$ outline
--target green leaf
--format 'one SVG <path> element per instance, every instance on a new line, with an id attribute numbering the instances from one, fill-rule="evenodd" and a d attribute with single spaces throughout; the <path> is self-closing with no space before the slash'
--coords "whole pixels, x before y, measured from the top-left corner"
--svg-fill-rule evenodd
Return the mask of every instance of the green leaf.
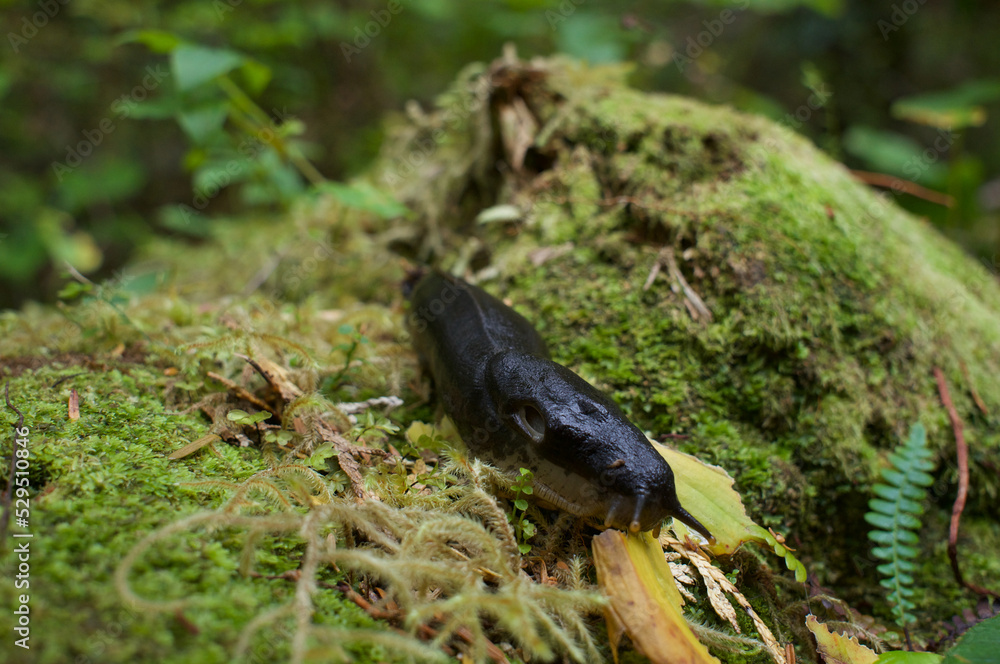
<path id="1" fill-rule="evenodd" d="M 93 290 L 93 285 L 89 283 L 82 283 L 75 281 L 70 281 L 58 292 L 57 296 L 59 299 L 68 301 L 76 298 L 82 295 L 88 294 Z"/>
<path id="2" fill-rule="evenodd" d="M 884 531 L 894 531 L 896 524 L 895 520 L 893 517 L 878 513 L 870 512 L 865 514 L 864 519 L 870 524 Z"/>
<path id="3" fill-rule="evenodd" d="M 178 47 L 170 53 L 171 69 L 174 75 L 176 88 L 181 91 L 189 90 L 209 81 L 244 64 L 246 59 L 243 55 L 226 49 L 217 49 L 194 45 L 185 44 Z"/>
<path id="4" fill-rule="evenodd" d="M 227 101 L 223 101 L 193 109 L 186 109 L 178 114 L 177 121 L 194 144 L 206 143 L 208 138 L 220 132 L 229 112 L 229 105 Z"/>
<path id="5" fill-rule="evenodd" d="M 905 513 L 901 513 L 896 516 L 896 521 L 899 527 L 915 530 L 919 529 L 921 525 L 921 521 L 914 516 Z"/>
<path id="6" fill-rule="evenodd" d="M 896 503 L 878 499 L 873 499 L 869 501 L 869 508 L 885 515 L 893 515 L 896 510 Z"/>
<path id="7" fill-rule="evenodd" d="M 867 533 L 870 540 L 877 544 L 883 544 L 888 545 L 896 541 L 893 533 L 880 530 L 874 530 Z"/>
<path id="8" fill-rule="evenodd" d="M 845 151 L 861 160 L 868 169 L 879 172 L 916 180 L 924 184 L 942 184 L 947 172 L 947 167 L 940 163 L 928 164 L 922 157 L 924 147 L 911 138 L 895 132 L 878 129 L 863 125 L 851 125 L 844 134 L 842 144 Z"/>
<path id="9" fill-rule="evenodd" d="M 973 126 L 980 126 L 986 122 L 987 114 L 982 105 L 1000 99 L 1000 81 L 992 80 L 971 81 L 951 90 L 930 93 L 898 100 L 893 104 L 891 111 L 895 117 L 917 123 L 945 129 L 956 130 Z"/>
<path id="10" fill-rule="evenodd" d="M 246 58 L 240 70 L 242 76 L 248 90 L 251 95 L 258 95 L 266 88 L 272 78 L 272 72 L 271 68 L 256 60 L 250 58 Z"/>
<path id="11" fill-rule="evenodd" d="M 936 664 L 942 661 L 943 657 L 937 653 L 919 652 L 897 651 L 892 651 L 881 654 L 875 661 L 874 664 Z"/>
<path id="12" fill-rule="evenodd" d="M 168 205 L 160 208 L 157 212 L 158 221 L 166 229 L 196 237 L 205 237 L 211 232 L 211 221 L 189 205 Z"/>
<path id="13" fill-rule="evenodd" d="M 926 473 L 920 470 L 910 470 L 905 473 L 907 481 L 911 484 L 924 487 L 925 486 L 929 486 L 933 484 L 933 477 Z"/>
<path id="14" fill-rule="evenodd" d="M 399 203 L 388 193 L 378 189 L 367 183 L 360 182 L 348 184 L 335 182 L 328 182 L 317 188 L 321 192 L 328 193 L 347 207 L 370 212 L 387 219 L 403 216 L 408 212 L 407 208 Z"/>
<path id="15" fill-rule="evenodd" d="M 995 616 L 974 626 L 963 635 L 955 646 L 945 653 L 943 664 L 966 664 L 974 662 L 978 664 L 1000 664 L 1000 616 Z"/>
<path id="16" fill-rule="evenodd" d="M 217 196 L 219 191 L 229 185 L 247 180 L 251 175 L 251 162 L 235 153 L 229 153 L 230 158 L 208 161 L 199 166 L 193 174 L 192 183 L 195 192 L 211 197 Z"/>
<path id="17" fill-rule="evenodd" d="M 523 499 L 519 499 L 514 501 L 514 506 L 518 509 L 522 511 L 526 510 L 528 507 L 528 502 Z"/>
<path id="18" fill-rule="evenodd" d="M 872 488 L 873 493 L 882 498 L 889 501 L 894 501 L 899 497 L 900 493 L 899 487 L 895 487 L 883 484 L 875 484 Z"/>
<path id="19" fill-rule="evenodd" d="M 158 53 L 168 53 L 176 49 L 183 41 L 179 35 L 171 32 L 162 30 L 149 29 L 145 30 L 129 31 L 124 33 L 115 40 L 116 45 L 120 45 L 130 43 L 140 43 L 148 47 L 151 52 Z"/>
<path id="20" fill-rule="evenodd" d="M 557 25 L 556 43 L 559 51 L 584 59 L 593 64 L 617 63 L 625 60 L 627 53 L 627 42 L 630 38 L 613 16 L 595 12 L 590 12 L 579 9 Z"/>

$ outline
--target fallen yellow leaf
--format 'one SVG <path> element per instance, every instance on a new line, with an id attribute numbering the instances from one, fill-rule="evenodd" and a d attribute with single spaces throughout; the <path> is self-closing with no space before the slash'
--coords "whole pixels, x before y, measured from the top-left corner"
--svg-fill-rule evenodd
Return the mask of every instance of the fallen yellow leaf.
<path id="1" fill-rule="evenodd" d="M 845 636 L 835 632 L 831 632 L 824 623 L 819 623 L 815 615 L 808 615 L 806 621 L 806 625 L 816 638 L 819 652 L 825 664 L 873 664 L 878 657 L 875 652 L 860 644 L 856 638 Z"/>
<path id="2" fill-rule="evenodd" d="M 743 542 L 760 539 L 752 534 L 756 525 L 747 515 L 739 494 L 732 488 L 734 481 L 722 468 L 704 463 L 696 458 L 652 441 L 654 447 L 667 461 L 674 473 L 678 501 L 715 536 L 715 544 L 704 547 L 715 555 L 728 555 L 734 553 Z"/>
<path id="3" fill-rule="evenodd" d="M 719 663 L 697 639 L 687 624 L 681 612 L 683 601 L 675 584 L 659 543 L 648 533 L 627 536 L 616 530 L 608 530 L 594 537 L 592 547 L 600 586 L 610 600 L 608 607 L 608 622 L 611 627 L 619 626 L 629 635 L 638 650 L 656 664 L 710 664 Z"/>

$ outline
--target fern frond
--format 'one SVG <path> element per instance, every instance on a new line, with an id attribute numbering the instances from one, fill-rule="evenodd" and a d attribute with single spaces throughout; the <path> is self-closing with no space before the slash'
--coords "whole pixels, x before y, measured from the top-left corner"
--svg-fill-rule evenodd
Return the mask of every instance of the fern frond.
<path id="1" fill-rule="evenodd" d="M 870 540 L 877 545 L 872 550 L 873 556 L 885 562 L 876 568 L 884 578 L 879 583 L 889 590 L 888 598 L 892 605 L 892 612 L 900 624 L 904 626 L 917 620 L 909 611 L 916 605 L 909 599 L 913 596 L 913 573 L 916 568 L 913 560 L 919 554 L 917 533 L 921 527 L 922 503 L 927 494 L 925 488 L 934 482 L 928 471 L 933 470 L 932 453 L 926 446 L 926 433 L 922 424 L 916 423 L 911 427 L 909 439 L 888 456 L 891 467 L 882 470 L 883 483 L 876 484 L 872 490 L 876 497 L 869 501 L 870 512 L 866 513 L 865 520 L 876 528 L 868 533 Z"/>

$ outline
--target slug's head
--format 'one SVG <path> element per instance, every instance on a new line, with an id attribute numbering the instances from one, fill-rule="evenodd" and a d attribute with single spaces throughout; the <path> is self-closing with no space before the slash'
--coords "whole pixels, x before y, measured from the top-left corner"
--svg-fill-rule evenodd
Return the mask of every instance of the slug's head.
<path id="1" fill-rule="evenodd" d="M 677 499 L 672 470 L 639 429 L 633 425 L 615 403 L 570 370 L 548 359 L 508 350 L 493 356 L 485 368 L 485 385 L 503 429 L 503 449 L 494 450 L 494 456 L 510 467 L 526 467 L 534 470 L 536 482 L 544 491 L 536 491 L 543 499 L 578 515 L 602 518 L 607 526 L 635 532 L 658 528 L 664 518 L 673 516 L 711 540 L 709 531 L 682 508 Z"/>

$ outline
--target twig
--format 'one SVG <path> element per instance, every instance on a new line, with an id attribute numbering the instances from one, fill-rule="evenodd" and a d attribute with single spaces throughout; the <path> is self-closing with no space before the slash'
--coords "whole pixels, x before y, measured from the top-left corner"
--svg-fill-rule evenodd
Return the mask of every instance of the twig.
<path id="1" fill-rule="evenodd" d="M 952 425 L 956 441 L 956 454 L 959 474 L 957 495 L 952 510 L 949 532 L 948 553 L 952 569 L 957 583 L 981 595 L 991 595 L 1000 597 L 998 593 L 979 586 L 963 579 L 958 560 L 957 543 L 960 519 L 965 506 L 968 490 L 969 479 L 968 462 L 968 450 L 963 431 L 963 424 L 953 404 L 943 373 L 940 368 L 935 366 L 933 370 L 937 383 L 941 400 L 947 411 Z"/>
<path id="2" fill-rule="evenodd" d="M 661 269 L 661 261 L 658 255 L 643 286 L 643 292 L 648 291 L 659 274 Z"/>
<path id="3" fill-rule="evenodd" d="M 666 266 L 671 276 L 677 283 L 680 287 L 685 297 L 685 301 L 693 319 L 698 320 L 703 318 L 710 321 L 713 317 L 711 312 L 698 294 L 687 282 L 678 267 L 674 255 L 673 248 L 668 246 L 663 248 L 660 253 L 661 258 L 666 261 Z"/>
<path id="4" fill-rule="evenodd" d="M 274 416 L 278 416 L 276 409 L 258 397 L 229 379 L 214 372 L 210 371 L 206 374 L 211 378 L 221 383 L 238 398 L 247 401 L 262 410 L 269 412 Z"/>
<path id="5" fill-rule="evenodd" d="M 55 381 L 50 387 L 54 389 L 64 382 L 73 378 L 86 374 L 86 372 L 79 372 L 65 376 L 64 376 Z"/>
<path id="6" fill-rule="evenodd" d="M 951 208 L 954 204 L 954 200 L 952 196 L 929 189 L 910 181 L 886 174 L 857 170 L 849 171 L 858 181 L 871 185 L 885 188 L 889 188 Z"/>

